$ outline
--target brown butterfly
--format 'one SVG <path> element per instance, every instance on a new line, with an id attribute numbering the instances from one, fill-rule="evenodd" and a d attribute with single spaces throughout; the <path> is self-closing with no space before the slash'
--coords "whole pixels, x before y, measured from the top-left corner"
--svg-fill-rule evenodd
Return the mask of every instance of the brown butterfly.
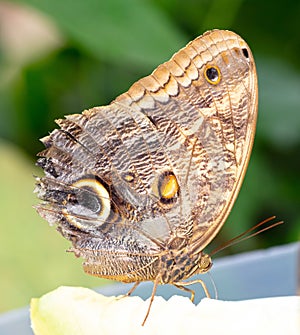
<path id="1" fill-rule="evenodd" d="M 210 256 L 202 252 L 216 235 L 224 223 L 235 201 L 246 170 L 253 142 L 257 113 L 257 79 L 254 60 L 249 47 L 241 37 L 230 31 L 212 30 L 197 38 L 178 52 L 167 62 L 159 66 L 151 75 L 136 82 L 129 90 L 107 106 L 93 108 L 57 121 L 60 127 L 42 140 L 46 148 L 39 156 L 38 165 L 44 169 L 45 176 L 37 179 L 37 194 L 44 202 L 37 207 L 38 213 L 50 223 L 55 223 L 61 234 L 72 242 L 74 255 L 85 258 L 84 271 L 92 275 L 124 282 L 135 282 L 133 289 L 142 281 L 154 281 L 154 287 L 146 319 L 158 284 L 172 284 L 191 293 L 193 298 L 194 292 L 185 287 L 196 281 L 183 281 L 195 274 L 207 272 L 212 264 Z"/>

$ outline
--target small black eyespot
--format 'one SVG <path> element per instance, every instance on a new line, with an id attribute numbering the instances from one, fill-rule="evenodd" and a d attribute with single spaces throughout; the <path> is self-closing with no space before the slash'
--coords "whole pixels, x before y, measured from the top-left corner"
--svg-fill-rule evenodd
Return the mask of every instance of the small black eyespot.
<path id="1" fill-rule="evenodd" d="M 209 67 L 206 71 L 206 75 L 208 79 L 212 82 L 214 82 L 218 81 L 219 75 L 219 73 L 217 69 L 213 67 Z"/>
<path id="2" fill-rule="evenodd" d="M 246 48 L 242 48 L 243 55 L 247 58 L 249 58 L 249 54 L 247 49 Z"/>

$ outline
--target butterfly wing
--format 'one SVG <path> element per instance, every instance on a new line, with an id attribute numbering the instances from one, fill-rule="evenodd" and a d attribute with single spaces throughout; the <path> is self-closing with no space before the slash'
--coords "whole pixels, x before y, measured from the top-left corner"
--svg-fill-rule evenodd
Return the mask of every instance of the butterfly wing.
<path id="1" fill-rule="evenodd" d="M 257 106 L 257 82 L 254 61 L 249 47 L 237 34 L 225 31 L 211 31 L 193 41 L 173 56 L 171 60 L 159 66 L 151 75 L 140 80 L 108 106 L 94 108 L 77 115 L 71 115 L 57 122 L 61 127 L 42 140 L 46 147 L 37 163 L 45 170 L 45 176 L 37 180 L 37 193 L 45 202 L 38 206 L 38 212 L 51 223 L 56 223 L 61 233 L 72 241 L 75 253 L 86 259 L 85 270 L 99 276 L 125 281 L 149 280 L 155 278 L 158 258 L 175 237 L 183 238 L 197 249 L 203 249 L 218 232 L 230 211 L 239 190 L 250 154 L 254 134 Z"/>
<path id="2" fill-rule="evenodd" d="M 216 30 L 205 33 L 193 41 L 173 56 L 171 60 L 161 65 L 148 77 L 142 79 L 133 85 L 128 92 L 117 98 L 117 102 L 142 111 L 155 122 L 160 132 L 166 134 L 164 143 L 173 142 L 172 133 L 168 131 L 171 123 L 179 129 L 182 136 L 178 137 L 184 147 L 189 141 L 193 149 L 188 153 L 189 159 L 189 166 L 183 168 L 184 180 L 183 184 L 187 191 L 186 198 L 182 200 L 182 208 L 188 203 L 192 205 L 188 210 L 190 216 L 180 216 L 181 225 L 193 224 L 190 244 L 195 244 L 195 250 L 202 250 L 215 236 L 221 228 L 230 212 L 239 191 L 248 163 L 253 143 L 256 125 L 258 97 L 257 78 L 254 60 L 250 49 L 243 39 L 233 32 Z M 210 68 L 217 69 L 219 78 L 214 83 L 206 77 Z M 166 146 L 167 153 L 176 160 L 180 160 L 181 152 L 178 156 Z M 167 118 L 168 122 L 159 122 Z"/>

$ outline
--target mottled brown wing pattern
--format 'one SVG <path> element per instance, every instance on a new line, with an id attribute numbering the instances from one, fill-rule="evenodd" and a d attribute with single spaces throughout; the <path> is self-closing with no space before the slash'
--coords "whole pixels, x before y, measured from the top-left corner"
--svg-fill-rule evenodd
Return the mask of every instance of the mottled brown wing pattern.
<path id="1" fill-rule="evenodd" d="M 151 75 L 140 80 L 108 106 L 93 108 L 57 121 L 60 127 L 42 140 L 46 147 L 38 161 L 45 171 L 45 177 L 37 179 L 37 194 L 44 202 L 37 208 L 40 215 L 58 226 L 58 230 L 73 243 L 73 252 L 85 259 L 85 271 L 98 276 L 127 282 L 159 279 L 159 283 L 174 282 L 187 278 L 198 271 L 203 248 L 214 238 L 226 219 L 237 195 L 247 166 L 254 136 L 257 111 L 257 81 L 254 60 L 248 45 L 234 32 L 215 30 L 206 33 L 193 41 L 173 56 L 171 60 L 159 66 Z"/>
<path id="2" fill-rule="evenodd" d="M 166 114 L 169 120 L 179 126 L 184 138 L 195 138 L 201 147 L 198 153 L 193 157 L 199 178 L 199 186 L 196 193 L 198 207 L 194 221 L 193 234 L 192 240 L 200 244 L 202 249 L 214 237 L 227 217 L 236 197 L 247 166 L 254 136 L 257 113 L 257 81 L 254 61 L 249 48 L 241 38 L 232 32 L 215 30 L 207 33 L 191 42 L 183 49 L 173 56 L 170 61 L 159 66 L 151 76 L 142 79 L 133 85 L 128 92 L 117 98 L 116 102 L 141 110 L 153 119 L 164 118 Z M 219 84 L 211 85 L 205 78 L 204 72 L 207 67 L 218 65 L 222 76 Z M 161 127 L 161 131 L 165 132 L 167 128 Z"/>

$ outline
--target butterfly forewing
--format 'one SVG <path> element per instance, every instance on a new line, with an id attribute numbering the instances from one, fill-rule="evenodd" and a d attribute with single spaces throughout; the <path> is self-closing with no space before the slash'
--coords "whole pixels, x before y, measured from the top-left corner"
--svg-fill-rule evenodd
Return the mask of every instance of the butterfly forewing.
<path id="1" fill-rule="evenodd" d="M 239 36 L 232 32 L 215 30 L 207 33 L 193 41 L 173 56 L 171 60 L 161 65 L 149 76 L 140 80 L 131 87 L 128 92 L 117 98 L 118 103 L 125 104 L 134 109 L 139 110 L 155 121 L 158 130 L 166 143 L 173 141 L 173 134 L 169 130 L 170 124 L 174 125 L 181 135 L 176 138 L 186 150 L 186 156 L 183 160 L 189 166 L 179 167 L 181 160 L 171 147 L 165 148 L 177 169 L 179 174 L 182 173 L 181 184 L 181 190 L 185 189 L 186 193 L 181 200 L 183 207 L 187 207 L 192 220 L 187 220 L 189 216 L 180 216 L 180 220 L 175 225 L 186 221 L 193 224 L 191 243 L 195 243 L 202 250 L 215 236 L 228 216 L 241 185 L 246 169 L 253 143 L 257 114 L 257 80 L 254 59 L 248 46 Z M 219 70 L 219 82 L 215 84 L 206 79 L 206 71 L 213 68 Z"/>

